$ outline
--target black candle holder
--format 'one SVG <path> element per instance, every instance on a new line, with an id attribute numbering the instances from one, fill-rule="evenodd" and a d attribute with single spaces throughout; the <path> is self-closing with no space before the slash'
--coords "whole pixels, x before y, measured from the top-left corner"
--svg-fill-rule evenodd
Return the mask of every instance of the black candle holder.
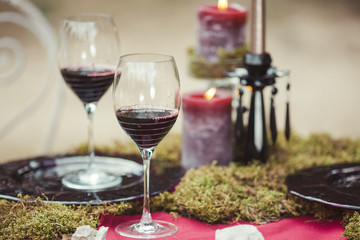
<path id="1" fill-rule="evenodd" d="M 246 134 L 244 133 L 245 129 L 243 126 L 243 116 L 244 108 L 241 103 L 242 92 L 239 91 L 240 98 L 237 117 L 235 125 L 235 136 L 237 147 L 246 138 L 244 154 L 244 158 L 240 161 L 247 163 L 254 159 L 260 160 L 262 162 L 266 162 L 267 158 L 267 154 L 268 142 L 266 126 L 263 89 L 268 86 L 275 85 L 277 77 L 285 76 L 289 74 L 289 70 L 277 71 L 275 67 L 271 67 L 271 56 L 267 53 L 260 54 L 246 53 L 243 60 L 244 68 L 237 68 L 234 72 L 230 72 L 225 75 L 232 78 L 236 77 L 239 78 L 241 85 L 251 87 L 252 90 L 248 124 Z M 271 117 L 270 117 L 272 138 L 275 142 L 277 134 L 274 108 L 271 111 Z M 287 139 L 290 135 L 289 131 L 290 131 L 288 103 L 287 104 L 286 133 Z M 277 90 L 272 92 L 275 96 Z"/>

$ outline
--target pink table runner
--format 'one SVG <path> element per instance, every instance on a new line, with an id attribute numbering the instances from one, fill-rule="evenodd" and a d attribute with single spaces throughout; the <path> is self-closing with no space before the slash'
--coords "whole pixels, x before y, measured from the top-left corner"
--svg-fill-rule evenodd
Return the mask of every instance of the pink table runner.
<path id="1" fill-rule="evenodd" d="M 308 217 L 295 217 L 281 220 L 277 222 L 270 223 L 263 225 L 255 225 L 262 234 L 266 240 L 288 240 L 292 239 L 309 240 L 344 240 L 347 239 L 341 236 L 344 231 L 344 227 L 340 223 L 340 221 L 326 222 L 320 222 L 315 219 Z M 164 220 L 174 223 L 178 228 L 178 232 L 170 237 L 160 238 L 163 240 L 211 240 L 215 239 L 215 230 L 224 228 L 241 224 L 249 224 L 245 222 L 240 222 L 230 225 L 223 224 L 211 225 L 207 224 L 191 219 L 180 217 L 176 220 L 169 214 L 161 212 L 152 213 L 153 219 L 158 220 Z M 122 216 L 102 215 L 100 221 L 101 226 L 109 227 L 109 229 L 106 240 L 131 239 L 131 238 L 121 236 L 115 232 L 115 228 L 118 224 L 124 221 L 136 219 L 140 219 L 140 216 Z"/>

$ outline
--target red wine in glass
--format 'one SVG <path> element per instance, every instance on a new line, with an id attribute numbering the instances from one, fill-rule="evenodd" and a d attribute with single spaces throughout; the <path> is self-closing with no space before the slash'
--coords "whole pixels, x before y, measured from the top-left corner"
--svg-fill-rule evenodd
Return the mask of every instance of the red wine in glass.
<path id="1" fill-rule="evenodd" d="M 101 67 L 85 67 L 82 66 L 78 67 L 66 67 L 61 69 L 61 73 L 65 81 L 74 92 L 80 99 L 83 103 L 87 103 L 98 102 L 99 100 L 104 94 L 112 83 L 114 78 L 114 70 L 109 68 Z"/>
<path id="2" fill-rule="evenodd" d="M 120 125 L 136 144 L 141 148 L 151 148 L 156 146 L 170 130 L 174 124 L 177 118 L 178 114 L 178 109 L 167 109 L 163 107 L 149 105 L 151 106 L 145 106 L 129 107 L 116 110 L 116 116 Z"/>
<path id="3" fill-rule="evenodd" d="M 117 186 L 121 183 L 121 176 L 112 173 L 112 166 L 103 165 L 100 167 L 95 163 L 96 157 L 94 148 L 93 127 L 93 119 L 97 106 L 98 102 L 113 82 L 115 73 L 116 65 L 119 55 L 119 40 L 116 26 L 112 17 L 108 14 L 94 13 L 89 14 L 78 14 L 66 17 L 61 20 L 59 39 L 58 60 L 60 71 L 68 87 L 72 90 L 82 103 L 87 114 L 88 120 L 88 166 L 82 169 L 67 172 L 62 179 L 62 184 L 67 188 L 84 191 L 96 191 L 108 189 Z"/>
<path id="4" fill-rule="evenodd" d="M 168 55 L 147 53 L 137 53 L 122 56 L 116 69 L 114 80 L 113 91 L 114 111 L 119 124 L 126 133 L 134 142 L 138 146 L 141 157 L 143 161 L 144 171 L 144 191 L 143 212 L 140 220 L 128 221 L 123 222 L 116 226 L 115 231 L 123 236 L 135 238 L 156 238 L 168 236 L 176 233 L 178 229 L 175 224 L 160 220 L 152 220 L 150 209 L 150 167 L 151 159 L 156 147 L 173 126 L 178 116 L 180 110 L 181 100 L 180 79 L 174 58 Z"/>

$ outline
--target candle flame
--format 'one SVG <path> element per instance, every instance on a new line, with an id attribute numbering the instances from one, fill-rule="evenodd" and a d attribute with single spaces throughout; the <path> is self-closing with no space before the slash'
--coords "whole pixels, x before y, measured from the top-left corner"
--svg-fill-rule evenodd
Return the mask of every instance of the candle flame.
<path id="1" fill-rule="evenodd" d="M 214 97 L 216 92 L 216 88 L 211 88 L 204 94 L 204 98 L 208 100 L 214 99 L 212 98 Z"/>
<path id="2" fill-rule="evenodd" d="M 228 1 L 226 0 L 218 0 L 218 9 L 221 10 L 226 10 L 228 6 Z"/>

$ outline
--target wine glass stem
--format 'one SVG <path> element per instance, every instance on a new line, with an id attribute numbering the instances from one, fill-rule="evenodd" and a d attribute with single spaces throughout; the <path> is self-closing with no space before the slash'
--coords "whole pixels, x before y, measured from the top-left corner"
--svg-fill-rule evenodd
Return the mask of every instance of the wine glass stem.
<path id="1" fill-rule="evenodd" d="M 150 211 L 150 187 L 149 183 L 150 175 L 150 163 L 154 148 L 144 149 L 140 149 L 140 151 L 143 162 L 144 170 L 144 193 L 143 210 L 142 217 L 140 221 L 141 224 L 143 224 L 147 225 L 153 223 Z"/>
<path id="2" fill-rule="evenodd" d="M 88 171 L 93 169 L 94 167 L 95 154 L 94 145 L 93 123 L 93 119 L 94 113 L 96 109 L 96 103 L 87 103 L 89 104 L 85 104 L 85 109 L 87 113 L 88 119 L 88 148 L 89 160 L 87 169 Z"/>

